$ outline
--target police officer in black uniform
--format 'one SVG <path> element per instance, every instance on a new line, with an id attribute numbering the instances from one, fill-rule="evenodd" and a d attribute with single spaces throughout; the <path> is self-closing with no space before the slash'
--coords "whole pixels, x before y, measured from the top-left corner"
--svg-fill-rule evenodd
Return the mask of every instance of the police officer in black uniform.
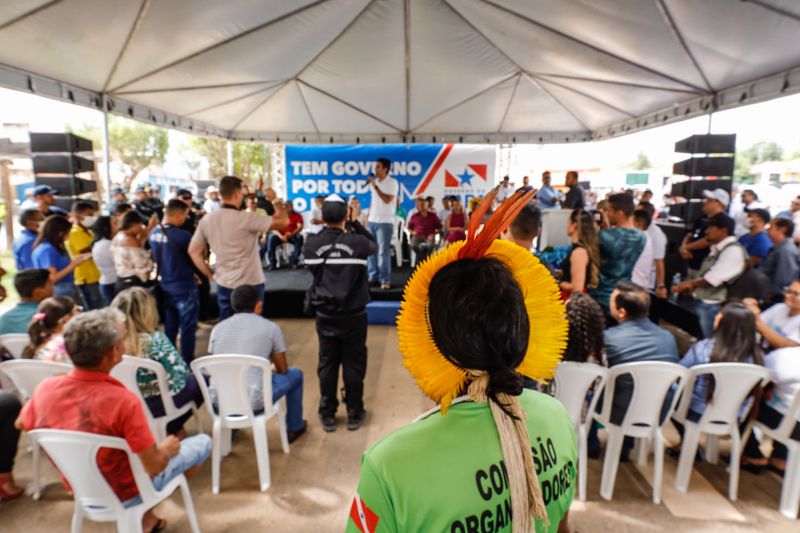
<path id="1" fill-rule="evenodd" d="M 341 365 L 344 384 L 344 401 L 347 407 L 347 428 L 352 431 L 359 428 L 366 415 L 363 404 L 363 385 L 367 361 L 367 318 L 365 306 L 370 300 L 367 271 L 367 258 L 378 251 L 377 241 L 352 215 L 344 199 L 333 194 L 323 201 L 322 218 L 326 226 L 319 234 L 309 236 L 303 248 L 305 262 L 314 277 L 309 301 L 316 312 L 316 325 L 319 341 L 319 355 L 318 374 L 321 392 L 319 415 L 325 432 L 336 431 L 337 391 L 339 369 Z"/>

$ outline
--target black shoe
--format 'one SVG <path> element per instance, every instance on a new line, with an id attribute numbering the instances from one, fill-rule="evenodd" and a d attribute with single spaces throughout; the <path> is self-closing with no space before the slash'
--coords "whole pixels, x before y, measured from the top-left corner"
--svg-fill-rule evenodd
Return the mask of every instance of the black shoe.
<path id="1" fill-rule="evenodd" d="M 288 443 L 292 443 L 305 433 L 307 429 L 307 421 L 303 419 L 303 425 L 300 429 L 287 431 L 288 439 Z"/>
<path id="2" fill-rule="evenodd" d="M 381 283 L 377 280 L 370 280 L 369 283 L 369 287 L 380 287 Z"/>
<path id="3" fill-rule="evenodd" d="M 598 446 L 596 447 L 588 447 L 587 450 L 587 457 L 590 459 L 599 459 L 601 454 L 602 448 Z"/>
<path id="4" fill-rule="evenodd" d="M 366 417 L 366 411 L 363 410 L 359 413 L 348 413 L 347 426 L 348 431 L 354 431 L 359 429 Z"/>
<path id="5" fill-rule="evenodd" d="M 334 416 L 324 416 L 320 415 L 320 418 L 323 429 L 326 432 L 336 432 L 336 421 Z"/>
<path id="6" fill-rule="evenodd" d="M 622 451 L 621 453 L 619 462 L 625 464 L 630 462 L 630 452 L 628 451 Z"/>

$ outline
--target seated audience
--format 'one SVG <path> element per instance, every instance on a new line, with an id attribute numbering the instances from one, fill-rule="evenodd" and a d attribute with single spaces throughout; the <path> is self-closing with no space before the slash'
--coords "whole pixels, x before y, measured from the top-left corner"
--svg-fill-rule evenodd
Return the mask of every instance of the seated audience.
<path id="1" fill-rule="evenodd" d="M 359 199 L 355 196 L 351 196 L 348 201 L 350 209 L 349 221 L 357 221 L 366 228 L 368 225 L 368 218 L 369 214 L 368 210 L 362 210 Z M 398 214 L 401 218 L 406 219 L 405 215 Z M 401 209 L 398 205 L 398 211 Z"/>
<path id="2" fill-rule="evenodd" d="M 117 280 L 117 276 L 111 249 L 112 240 L 117 230 L 117 221 L 114 217 L 106 216 L 100 216 L 91 229 L 94 234 L 94 238 L 92 248 L 92 257 L 100 272 L 100 290 L 106 304 L 109 305 L 113 299 L 116 293 L 115 288 Z"/>
<path id="3" fill-rule="evenodd" d="M 41 301 L 52 296 L 53 292 L 53 283 L 47 270 L 31 268 L 17 273 L 14 278 L 15 288 L 21 300 L 11 309 L 0 315 L 0 335 L 12 333 L 28 333 L 28 327 L 33 316 L 36 312 Z"/>
<path id="4" fill-rule="evenodd" d="M 314 207 L 312 208 L 310 222 L 308 229 L 310 233 L 314 234 L 318 233 L 324 229 L 324 222 L 322 219 L 322 206 L 325 196 L 319 195 L 314 198 Z"/>
<path id="5" fill-rule="evenodd" d="M 281 229 L 274 230 L 270 233 L 267 244 L 267 253 L 270 269 L 277 269 L 277 264 L 276 253 L 278 246 L 287 243 L 291 244 L 293 248 L 292 253 L 288 260 L 291 265 L 297 265 L 299 255 L 302 248 L 303 240 L 301 233 L 303 226 L 303 218 L 301 214 L 294 211 L 293 205 L 291 201 L 284 202 L 289 221 L 287 225 Z"/>
<path id="6" fill-rule="evenodd" d="M 251 355 L 264 358 L 272 362 L 274 369 L 272 373 L 272 398 L 267 401 L 277 402 L 281 397 L 286 396 L 287 413 L 286 420 L 289 438 L 289 442 L 293 442 L 306 431 L 307 424 L 303 417 L 302 399 L 303 395 L 303 372 L 297 368 L 289 367 L 286 355 L 286 347 L 281 329 L 275 323 L 262 317 L 263 303 L 259 293 L 253 286 L 243 285 L 233 291 L 231 301 L 235 314 L 217 324 L 212 330 L 209 342 L 209 350 L 213 355 L 224 354 Z M 254 412 L 264 412 L 264 392 L 262 388 L 263 378 L 261 368 L 250 368 L 247 375 L 247 390 Z M 212 398 L 217 398 L 213 380 L 210 386 Z"/>
<path id="7" fill-rule="evenodd" d="M 149 284 L 154 264 L 149 253 L 144 247 L 150 232 L 159 222 L 155 216 L 151 216 L 147 225 L 137 211 L 130 211 L 123 216 L 118 232 L 114 237 L 110 248 L 114 262 L 116 272 L 118 277 L 115 288 L 115 292 L 120 292 L 130 287 L 136 286 L 141 287 Z"/>
<path id="8" fill-rule="evenodd" d="M 786 290 L 784 302 L 776 304 L 762 312 L 756 300 L 748 297 L 744 301 L 756 318 L 756 324 L 757 332 L 762 336 L 762 346 L 766 348 L 778 348 L 800 346 L 800 281 L 793 281 Z"/>
<path id="9" fill-rule="evenodd" d="M 773 299 L 781 297 L 788 285 L 800 277 L 800 254 L 792 239 L 794 231 L 794 224 L 791 220 L 783 218 L 775 218 L 770 225 L 767 234 L 774 245 L 764 261 L 757 266 L 770 279 Z"/>
<path id="10" fill-rule="evenodd" d="M 416 200 L 416 207 L 417 211 L 410 217 L 407 228 L 411 236 L 410 244 L 416 255 L 416 260 L 417 264 L 425 260 L 435 249 L 435 237 L 442 229 L 441 222 L 436 214 L 429 210 L 429 203 L 425 198 L 421 197 Z"/>
<path id="11" fill-rule="evenodd" d="M 13 251 L 16 267 L 18 271 L 29 269 L 34 267 L 32 257 L 33 246 L 38 236 L 40 228 L 44 221 L 44 215 L 37 209 L 29 209 L 22 212 L 19 218 L 19 222 L 22 227 L 20 235 L 13 240 Z"/>
<path id="12" fill-rule="evenodd" d="M 730 203 L 730 194 L 721 187 L 712 191 L 703 191 L 704 200 L 702 208 L 704 216 L 696 221 L 690 231 L 684 238 L 679 252 L 681 256 L 687 263 L 688 274 L 690 278 L 697 277 L 697 273 L 710 251 L 710 242 L 706 239 L 707 228 L 711 218 L 719 214 L 725 214 Z M 733 231 L 729 235 L 734 236 Z"/>
<path id="13" fill-rule="evenodd" d="M 718 213 L 709 219 L 705 238 L 711 245 L 711 252 L 703 261 L 698 272 L 698 277 L 680 283 L 671 287 L 674 293 L 693 292 L 695 297 L 695 309 L 704 337 L 709 338 L 713 331 L 714 320 L 719 311 L 721 303 L 727 299 L 727 284 L 737 279 L 747 269 L 747 253 L 733 235 L 735 221 L 724 213 Z"/>
<path id="14" fill-rule="evenodd" d="M 782 423 L 783 419 L 790 407 L 795 396 L 800 389 L 800 348 L 795 347 L 776 350 L 766 355 L 764 359 L 764 366 L 770 370 L 772 385 L 771 394 L 764 395 L 757 411 L 756 420 L 771 428 L 776 428 Z M 772 441 L 772 451 L 769 458 L 765 458 L 761 452 L 755 435 L 751 433 L 743 452 L 742 462 L 757 467 L 766 466 L 781 475 L 785 473 L 788 450 L 785 445 L 777 441 Z M 796 422 L 790 437 L 796 441 L 800 441 L 800 422 Z"/>
<path id="15" fill-rule="evenodd" d="M 59 363 L 71 363 L 70 359 L 65 347 L 62 332 L 67 323 L 78 313 L 79 309 L 71 298 L 62 296 L 55 296 L 43 300 L 39 305 L 29 325 L 28 331 L 30 338 L 30 342 L 23 351 L 23 357 Z"/>
<path id="16" fill-rule="evenodd" d="M 603 326 L 604 320 L 602 309 L 591 297 L 582 293 L 575 293 L 567 302 L 566 306 L 569 326 L 567 346 L 563 356 L 563 361 L 603 363 L 605 359 L 605 346 Z"/>
<path id="17" fill-rule="evenodd" d="M 46 219 L 38 237 L 33 246 L 32 260 L 34 268 L 46 269 L 51 273 L 51 278 L 54 282 L 54 294 L 60 296 L 67 296 L 78 300 L 73 273 L 76 268 L 91 257 L 90 253 L 80 254 L 71 259 L 66 250 L 65 242 L 68 238 L 72 226 L 66 217 L 55 215 Z"/>
<path id="18" fill-rule="evenodd" d="M 746 220 L 749 227 L 748 232 L 739 237 L 738 242 L 746 249 L 752 264 L 757 265 L 763 261 L 767 256 L 773 245 L 765 230 L 766 225 L 770 223 L 770 217 L 769 213 L 766 209 L 758 208 L 748 210 Z"/>
<path id="19" fill-rule="evenodd" d="M 609 195 L 605 206 L 604 213 L 610 227 L 599 232 L 600 259 L 600 276 L 598 286 L 590 290 L 590 294 L 604 308 L 604 312 L 609 313 L 610 298 L 615 286 L 621 281 L 630 281 L 634 266 L 645 247 L 647 241 L 644 233 L 634 227 L 632 217 L 634 209 L 634 203 L 631 195 L 623 193 Z"/>
<path id="20" fill-rule="evenodd" d="M 593 218 L 591 213 L 582 209 L 575 209 L 571 212 L 566 228 L 567 234 L 572 242 L 570 250 L 561 265 L 561 280 L 559 284 L 562 294 L 562 298 L 566 301 L 574 294 L 585 293 L 590 289 L 598 286 L 600 275 L 600 256 L 598 236 Z"/>
<path id="21" fill-rule="evenodd" d="M 460 198 L 453 196 L 444 195 L 441 200 L 442 204 L 442 209 L 437 212 L 437 215 L 442 223 L 446 226 L 446 222 L 447 218 L 451 215 L 452 211 L 452 202 L 454 198 L 460 202 Z M 462 212 L 463 210 L 463 204 L 462 206 Z"/>
<path id="22" fill-rule="evenodd" d="M 462 204 L 459 197 L 454 196 L 448 199 L 447 207 L 441 211 L 448 214 L 445 219 L 439 219 L 444 221 L 445 239 L 448 244 L 454 242 L 466 239 L 466 230 L 468 221 Z"/>
<path id="23" fill-rule="evenodd" d="M 29 431 L 36 429 L 58 429 L 78 431 L 123 438 L 133 453 L 137 454 L 145 470 L 152 478 L 154 489 L 160 490 L 175 477 L 184 473 L 191 475 L 210 454 L 212 443 L 209 435 L 201 434 L 181 440 L 169 435 L 160 445 L 155 442 L 138 396 L 126 389 L 120 382 L 109 375 L 112 368 L 122 360 L 125 339 L 124 318 L 118 310 L 107 308 L 82 314 L 69 324 L 64 333 L 65 344 L 75 367 L 69 374 L 45 379 L 35 390 L 16 422 L 17 428 Z M 141 502 L 125 451 L 101 448 L 97 455 L 97 466 L 125 508 Z M 142 518 L 142 531 L 149 532 L 163 530 L 167 523 L 159 518 L 149 509 Z"/>
<path id="24" fill-rule="evenodd" d="M 169 393 L 179 409 L 193 400 L 199 407 L 203 401 L 201 391 L 195 377 L 187 364 L 165 334 L 158 329 L 159 317 L 155 299 L 146 288 L 133 287 L 117 294 L 111 305 L 124 314 L 126 330 L 125 354 L 149 359 L 160 363 L 165 371 L 169 388 Z M 165 411 L 160 395 L 155 373 L 145 370 L 140 370 L 137 376 L 138 385 L 153 416 L 158 417 L 164 416 Z M 192 415 L 191 411 L 168 423 L 167 432 L 172 435 L 180 435 L 184 424 Z"/>
<path id="25" fill-rule="evenodd" d="M 22 495 L 25 491 L 24 487 L 16 485 L 13 475 L 13 467 L 19 441 L 20 431 L 16 428 L 14 423 L 20 412 L 22 406 L 16 395 L 8 391 L 0 390 L 0 502 L 10 501 Z"/>

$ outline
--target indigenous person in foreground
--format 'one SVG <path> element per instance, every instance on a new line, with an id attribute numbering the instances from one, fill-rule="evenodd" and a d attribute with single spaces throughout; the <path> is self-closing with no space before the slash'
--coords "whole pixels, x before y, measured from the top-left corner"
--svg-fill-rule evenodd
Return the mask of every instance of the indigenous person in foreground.
<path id="1" fill-rule="evenodd" d="M 125 343 L 124 314 L 114 309 L 108 308 L 80 314 L 70 321 L 64 330 L 64 342 L 75 369 L 65 375 L 47 378 L 35 390 L 30 400 L 24 407 L 16 423 L 17 428 L 29 431 L 42 428 L 71 430 L 124 438 L 133 452 L 137 454 L 157 490 L 182 473 L 192 474 L 210 454 L 212 442 L 208 435 L 202 434 L 179 440 L 174 436 L 169 436 L 159 444 L 155 442 L 139 398 L 109 374 L 112 368 L 121 361 Z M 125 508 L 137 505 L 141 501 L 126 454 L 120 450 L 101 449 L 97 456 L 98 467 Z M 144 532 L 160 531 L 167 525 L 150 510 L 144 514 L 142 526 Z"/>
<path id="2" fill-rule="evenodd" d="M 542 532 L 568 531 L 568 510 L 573 498 L 577 456 L 574 428 L 565 409 L 555 398 L 523 388 L 521 374 L 536 380 L 550 379 L 566 343 L 567 324 L 557 285 L 546 270 L 530 252 L 510 242 L 495 239 L 506 225 L 531 198 L 533 191 L 516 194 L 504 202 L 478 235 L 478 227 L 494 198 L 496 190 L 487 195 L 471 220 L 467 240 L 454 243 L 436 254 L 418 268 L 407 285 L 398 325 L 398 337 L 405 364 L 424 393 L 440 405 L 365 451 L 358 491 L 351 508 L 347 532 L 445 531 Z"/>
<path id="3" fill-rule="evenodd" d="M 306 262 L 314 277 L 311 293 L 311 304 L 316 312 L 316 327 L 319 339 L 319 360 L 318 371 L 321 395 L 319 413 L 324 432 L 333 432 L 336 428 L 335 416 L 338 407 L 337 390 L 339 370 L 341 365 L 345 391 L 344 401 L 347 406 L 347 426 L 349 430 L 358 430 L 366 415 L 363 405 L 363 385 L 367 361 L 367 317 L 365 307 L 369 300 L 369 291 L 367 275 L 367 259 L 379 249 L 375 237 L 360 224 L 343 199 L 332 194 L 323 201 L 322 217 L 327 227 L 318 234 L 309 236 L 303 250 Z"/>

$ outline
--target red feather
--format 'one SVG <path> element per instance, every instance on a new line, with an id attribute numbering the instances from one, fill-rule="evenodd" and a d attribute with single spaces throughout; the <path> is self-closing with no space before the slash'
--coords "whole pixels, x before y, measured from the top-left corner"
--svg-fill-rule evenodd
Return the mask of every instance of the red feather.
<path id="1" fill-rule="evenodd" d="M 525 193 L 519 191 L 502 203 L 498 210 L 494 212 L 486 222 L 481 233 L 476 233 L 485 214 L 488 210 L 497 192 L 497 187 L 485 197 L 470 219 L 469 229 L 466 245 L 460 250 L 458 255 L 459 259 L 468 258 L 478 258 L 483 256 L 496 238 L 511 224 L 518 214 L 533 198 L 535 191 L 531 190 Z"/>

